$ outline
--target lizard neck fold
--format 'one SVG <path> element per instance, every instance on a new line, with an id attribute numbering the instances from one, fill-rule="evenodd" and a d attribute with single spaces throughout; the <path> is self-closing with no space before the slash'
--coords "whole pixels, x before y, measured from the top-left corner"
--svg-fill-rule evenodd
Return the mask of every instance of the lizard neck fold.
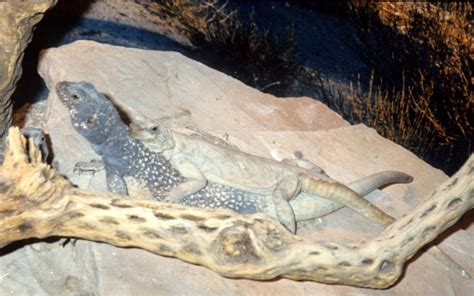
<path id="1" fill-rule="evenodd" d="M 96 153 L 102 156 L 110 155 L 110 153 L 117 154 L 119 152 L 120 148 L 129 138 L 127 126 L 119 120 L 115 120 L 114 123 L 109 126 L 107 133 L 103 135 L 105 141 L 104 141 L 99 144 L 95 143 L 91 143 L 91 146 Z"/>

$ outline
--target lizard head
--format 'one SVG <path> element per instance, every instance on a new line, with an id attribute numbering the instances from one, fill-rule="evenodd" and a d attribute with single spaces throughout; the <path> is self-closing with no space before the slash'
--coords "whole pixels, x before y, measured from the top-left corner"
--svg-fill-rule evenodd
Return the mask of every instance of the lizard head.
<path id="1" fill-rule="evenodd" d="M 162 147 L 166 146 L 169 136 L 169 130 L 162 126 L 157 123 L 150 121 L 144 122 L 135 122 L 130 125 L 129 130 L 129 134 L 134 138 L 140 141 L 145 143 L 148 147 L 152 147 L 154 151 L 159 151 Z"/>
<path id="2" fill-rule="evenodd" d="M 97 145 L 104 143 L 110 137 L 115 135 L 122 128 L 127 130 L 113 104 L 103 95 L 97 91 L 91 83 L 87 82 L 71 82 L 63 81 L 56 84 L 56 91 L 61 102 L 67 107 L 74 129 L 78 132 L 90 142 Z"/>

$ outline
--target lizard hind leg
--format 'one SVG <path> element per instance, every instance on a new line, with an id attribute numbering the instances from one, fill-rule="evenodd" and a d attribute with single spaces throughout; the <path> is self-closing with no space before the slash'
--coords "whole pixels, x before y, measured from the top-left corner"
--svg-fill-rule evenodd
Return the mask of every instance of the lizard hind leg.
<path id="1" fill-rule="evenodd" d="M 285 158 L 281 160 L 281 162 L 296 166 L 310 171 L 316 174 L 322 174 L 326 176 L 328 176 L 322 168 L 308 160 L 298 158 L 294 159 Z"/>
<path id="2" fill-rule="evenodd" d="M 301 185 L 296 176 L 292 177 L 289 177 L 277 183 L 277 184 L 272 194 L 272 198 L 279 221 L 292 233 L 296 233 L 296 220 L 294 212 L 289 202 L 291 200 L 299 194 L 301 187 Z"/>
<path id="3" fill-rule="evenodd" d="M 107 187 L 109 191 L 115 194 L 127 195 L 129 194 L 128 190 L 127 185 L 123 177 L 118 174 L 114 172 L 108 171 L 106 169 L 106 173 Z"/>

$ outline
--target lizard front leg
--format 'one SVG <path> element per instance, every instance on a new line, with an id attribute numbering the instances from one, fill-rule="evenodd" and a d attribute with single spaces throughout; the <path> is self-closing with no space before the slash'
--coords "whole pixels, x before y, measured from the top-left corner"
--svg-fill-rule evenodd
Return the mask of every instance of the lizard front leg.
<path id="1" fill-rule="evenodd" d="M 98 172 L 105 169 L 105 166 L 102 160 L 96 159 L 94 159 L 88 162 L 77 162 L 74 167 L 73 172 L 73 173 L 81 175 L 82 174 L 86 172 L 91 172 L 93 176 L 94 175 Z"/>
<path id="2" fill-rule="evenodd" d="M 301 187 L 300 183 L 296 176 L 288 177 L 278 182 L 272 194 L 272 198 L 279 221 L 290 231 L 294 234 L 296 231 L 296 221 L 294 212 L 289 202 L 291 200 L 297 195 L 299 194 Z"/>
<path id="3" fill-rule="evenodd" d="M 185 196 L 193 194 L 200 190 L 206 186 L 208 181 L 200 169 L 195 165 L 191 162 L 184 160 L 177 160 L 171 159 L 172 166 L 177 169 L 181 175 L 187 179 L 187 181 L 178 185 L 169 191 L 165 199 L 169 202 L 178 203 L 182 200 Z"/>
<path id="4" fill-rule="evenodd" d="M 108 191 L 115 194 L 128 195 L 128 189 L 126 183 L 124 179 L 121 175 L 114 171 L 106 170 L 106 178 Z"/>

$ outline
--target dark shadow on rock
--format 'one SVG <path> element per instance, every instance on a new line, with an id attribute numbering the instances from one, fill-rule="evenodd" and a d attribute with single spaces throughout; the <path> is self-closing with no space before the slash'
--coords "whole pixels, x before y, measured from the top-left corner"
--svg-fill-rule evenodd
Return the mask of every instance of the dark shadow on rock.
<path id="1" fill-rule="evenodd" d="M 110 95 L 104 94 L 103 95 L 109 100 L 110 100 L 118 112 L 120 117 L 123 123 L 124 122 L 128 127 L 132 122 L 132 120 L 128 113 L 122 108 L 117 104 L 114 101 Z"/>
<path id="2" fill-rule="evenodd" d="M 47 12 L 41 22 L 36 26 L 31 43 L 29 44 L 24 53 L 24 57 L 22 63 L 23 74 L 17 84 L 16 89 L 11 98 L 14 107 L 14 112 L 20 107 L 27 103 L 31 104 L 38 100 L 45 99 L 48 93 L 45 84 L 36 71 L 38 63 L 40 50 L 49 47 L 56 46 L 73 27 L 77 25 L 80 19 L 69 19 L 68 22 L 58 22 L 53 16 L 58 9 L 58 6 Z M 87 10 L 92 1 L 82 1 L 83 3 L 77 9 L 82 12 Z M 20 126 L 24 126 L 24 122 L 17 122 Z M 60 1 L 59 8 L 65 4 Z M 47 29 L 49 26 L 54 27 L 54 30 Z M 48 22 L 53 24 L 48 26 Z"/>
<path id="3" fill-rule="evenodd" d="M 37 68 L 39 57 L 39 52 L 43 49 L 60 46 L 66 44 L 71 43 L 77 40 L 91 40 L 109 44 L 135 48 L 176 51 L 186 54 L 186 49 L 178 43 L 163 35 L 156 33 L 121 24 L 85 18 L 81 16 L 82 12 L 86 11 L 91 3 L 91 1 L 73 1 L 73 5 L 69 7 L 69 1 L 64 1 L 46 14 L 44 18 L 37 26 L 32 41 L 27 48 L 25 52 L 25 56 L 22 64 L 23 72 L 22 78 L 18 82 L 16 90 L 12 97 L 14 104 L 14 111 L 28 103 L 31 104 L 46 99 L 49 93 L 47 88 L 43 81 L 37 72 Z M 25 123 L 21 121 L 17 123 L 21 126 Z M 90 71 L 95 71 L 92 67 Z"/>
<path id="4" fill-rule="evenodd" d="M 17 241 L 13 242 L 2 248 L 0 248 L 0 257 L 5 256 L 18 250 L 21 249 L 26 246 L 41 242 L 50 243 L 54 243 L 58 242 L 61 238 L 62 237 L 47 237 L 49 238 L 42 239 L 38 239 L 34 238 Z"/>
<path id="5" fill-rule="evenodd" d="M 51 164 L 54 158 L 54 151 L 52 143 L 51 138 L 48 134 L 43 135 L 45 136 L 46 145 L 48 149 L 49 152 L 48 157 L 43 161 L 49 164 Z"/>

